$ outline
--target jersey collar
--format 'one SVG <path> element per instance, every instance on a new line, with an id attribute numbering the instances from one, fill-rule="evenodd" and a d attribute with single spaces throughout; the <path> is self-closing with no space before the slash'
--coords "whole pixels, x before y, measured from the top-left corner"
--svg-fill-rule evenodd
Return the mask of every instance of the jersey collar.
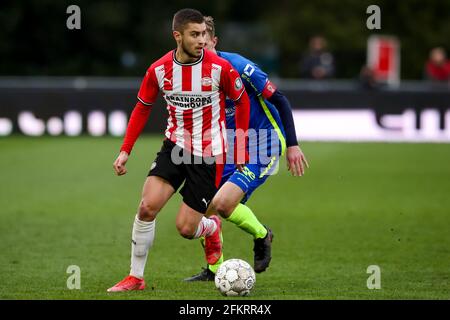
<path id="1" fill-rule="evenodd" d="M 176 58 L 176 49 L 174 49 L 173 52 L 172 57 L 173 55 L 173 61 L 177 64 L 183 66 L 190 66 L 195 65 L 199 63 L 203 60 L 204 54 L 204 50 L 206 49 L 202 49 L 202 53 L 200 58 L 196 61 L 191 63 L 183 63 L 179 62 Z"/>

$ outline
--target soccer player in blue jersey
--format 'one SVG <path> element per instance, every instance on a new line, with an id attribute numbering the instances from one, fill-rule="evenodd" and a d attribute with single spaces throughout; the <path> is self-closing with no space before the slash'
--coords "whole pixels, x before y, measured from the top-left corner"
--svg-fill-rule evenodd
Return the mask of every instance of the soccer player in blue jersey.
<path id="1" fill-rule="evenodd" d="M 253 62 L 235 53 L 231 53 L 214 50 L 218 40 L 215 34 L 214 22 L 212 17 L 204 17 L 207 27 L 206 48 L 214 52 L 221 57 L 229 61 L 240 74 L 251 102 L 249 133 L 249 147 L 250 161 L 241 173 L 234 164 L 226 164 L 222 176 L 221 187 L 212 200 L 208 210 L 209 214 L 219 213 L 224 219 L 233 223 L 243 230 L 252 235 L 254 239 L 254 270 L 258 273 L 265 271 L 271 260 L 271 245 L 273 234 L 270 228 L 260 223 L 250 208 L 244 205 L 251 195 L 278 167 L 279 157 L 286 153 L 288 169 L 295 176 L 302 176 L 308 163 L 298 144 L 290 103 L 287 99 L 268 78 L 266 74 Z M 188 281 L 213 281 L 215 273 L 223 260 L 223 254 L 214 265 L 210 265 L 200 273 L 184 280 Z M 227 129 L 234 129 L 234 106 L 232 101 L 227 101 L 226 113 Z M 233 137 L 229 138 L 229 143 L 233 144 Z"/>

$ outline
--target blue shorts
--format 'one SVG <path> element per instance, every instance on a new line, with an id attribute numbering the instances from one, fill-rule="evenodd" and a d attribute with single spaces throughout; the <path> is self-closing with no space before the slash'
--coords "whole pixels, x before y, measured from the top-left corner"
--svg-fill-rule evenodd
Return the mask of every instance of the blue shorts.
<path id="1" fill-rule="evenodd" d="M 279 161 L 279 156 L 273 156 L 268 164 L 247 164 L 244 168 L 243 172 L 237 171 L 235 164 L 227 164 L 225 165 L 220 186 L 222 186 L 226 181 L 231 182 L 241 188 L 245 195 L 241 201 L 241 203 L 245 203 L 256 189 L 264 183 L 269 176 L 276 173 L 278 169 Z"/>

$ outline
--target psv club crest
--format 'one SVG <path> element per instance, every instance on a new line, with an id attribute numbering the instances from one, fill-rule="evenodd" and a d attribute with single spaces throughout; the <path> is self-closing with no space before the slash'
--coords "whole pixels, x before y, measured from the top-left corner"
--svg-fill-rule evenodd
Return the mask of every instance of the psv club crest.
<path id="1" fill-rule="evenodd" d="M 236 78 L 234 85 L 235 86 L 235 90 L 237 91 L 241 89 L 242 87 L 242 82 L 241 78 Z"/>
<path id="2" fill-rule="evenodd" d="M 209 77 L 203 77 L 201 80 L 202 86 L 211 86 L 212 84 L 212 79 Z"/>

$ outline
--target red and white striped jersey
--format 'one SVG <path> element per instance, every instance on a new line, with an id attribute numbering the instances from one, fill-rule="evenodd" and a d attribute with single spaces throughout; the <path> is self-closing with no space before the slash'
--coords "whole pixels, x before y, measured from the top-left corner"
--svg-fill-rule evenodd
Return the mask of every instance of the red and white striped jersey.
<path id="1" fill-rule="evenodd" d="M 165 136 L 181 147 L 197 156 L 213 156 L 225 153 L 227 149 L 225 118 L 225 101 L 226 97 L 237 101 L 245 90 L 239 75 L 233 68 L 230 63 L 207 50 L 203 50 L 202 56 L 198 61 L 188 64 L 183 64 L 177 61 L 174 50 L 168 53 L 150 66 L 142 82 L 138 95 L 139 101 L 145 105 L 150 105 L 155 102 L 158 92 L 162 91 L 164 99 L 167 103 L 168 121 Z"/>

